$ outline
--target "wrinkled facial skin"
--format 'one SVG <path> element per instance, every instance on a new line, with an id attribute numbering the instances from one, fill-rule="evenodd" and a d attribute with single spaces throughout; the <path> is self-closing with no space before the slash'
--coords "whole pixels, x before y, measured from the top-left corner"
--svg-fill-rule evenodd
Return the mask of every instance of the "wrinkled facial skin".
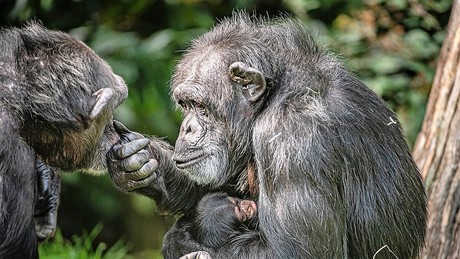
<path id="1" fill-rule="evenodd" d="M 182 84 L 174 89 L 173 96 L 183 112 L 184 118 L 180 128 L 179 135 L 175 145 L 175 152 L 172 159 L 176 162 L 177 168 L 187 173 L 191 179 L 202 185 L 208 184 L 215 185 L 221 185 L 224 179 L 220 176 L 227 170 L 228 152 L 224 123 L 217 120 L 213 112 L 209 109 L 210 105 L 197 93 L 207 92 L 198 87 Z"/>
<path id="2" fill-rule="evenodd" d="M 246 97 L 242 89 L 251 88 L 261 80 L 255 82 L 252 76 L 256 70 L 246 66 L 235 68 L 232 56 L 211 46 L 204 49 L 195 49 L 186 54 L 176 68 L 171 87 L 172 98 L 183 112 L 184 118 L 176 144 L 173 158 L 176 163 L 177 168 L 187 173 L 191 179 L 199 184 L 217 188 L 235 179 L 245 169 L 252 155 L 251 137 L 254 120 L 254 108 L 251 102 L 256 100 L 265 92 L 261 90 L 253 91 L 258 97 Z M 261 72 L 258 77 L 262 78 Z"/>
<path id="3" fill-rule="evenodd" d="M 172 97 L 181 110 L 184 116 L 176 144 L 173 158 L 176 163 L 177 168 L 187 173 L 191 179 L 199 184 L 217 186 L 221 185 L 227 181 L 225 174 L 228 170 L 229 159 L 229 129 L 219 106 L 225 100 L 231 100 L 231 92 L 225 92 L 231 82 L 225 80 L 228 76 L 228 68 L 219 55 L 211 51 L 208 51 L 199 55 L 192 55 L 192 58 L 184 58 L 183 63 L 178 66 L 173 80 Z"/>

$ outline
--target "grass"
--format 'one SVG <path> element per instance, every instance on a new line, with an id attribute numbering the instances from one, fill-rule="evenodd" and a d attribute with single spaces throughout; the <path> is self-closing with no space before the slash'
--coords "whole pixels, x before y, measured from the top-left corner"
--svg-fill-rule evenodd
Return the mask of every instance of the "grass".
<path id="1" fill-rule="evenodd" d="M 100 243 L 96 246 L 92 243 L 99 234 L 103 228 L 102 224 L 98 224 L 90 233 L 85 232 L 80 236 L 72 236 L 71 240 L 65 239 L 59 229 L 58 229 L 54 238 L 39 245 L 39 250 L 40 258 L 45 259 L 60 259 L 64 258 L 69 259 L 133 259 L 136 257 L 129 255 L 130 248 L 126 242 L 121 240 L 115 243 L 113 246 L 109 247 L 104 243 Z"/>

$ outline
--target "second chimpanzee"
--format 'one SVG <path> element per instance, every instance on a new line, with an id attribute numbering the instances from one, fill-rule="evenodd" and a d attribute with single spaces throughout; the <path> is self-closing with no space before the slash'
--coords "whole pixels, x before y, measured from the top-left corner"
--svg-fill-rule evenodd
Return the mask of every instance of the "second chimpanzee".
<path id="1" fill-rule="evenodd" d="M 120 138 L 113 129 L 112 118 L 113 110 L 127 97 L 127 87 L 121 78 L 112 73 L 111 68 L 83 43 L 62 32 L 48 30 L 33 22 L 22 28 L 10 28 L 0 31 L 0 137 L 0 258 L 37 258 L 37 240 L 34 224 L 34 210 L 37 209 L 35 220 L 39 237 L 46 237 L 53 226 L 55 217 L 56 196 L 58 188 L 55 184 L 58 179 L 48 165 L 70 171 L 80 169 L 90 172 L 100 172 L 106 169 L 106 153 Z"/>
<path id="2" fill-rule="evenodd" d="M 213 193 L 203 197 L 199 203 L 197 208 L 196 213 L 193 217 L 192 233 L 199 243 L 211 248 L 218 248 L 224 245 L 229 239 L 251 231 L 256 231 L 257 225 L 257 207 L 254 201 L 230 197 L 224 193 Z"/>
<path id="3" fill-rule="evenodd" d="M 154 137 L 144 151 L 145 139 L 121 128 L 120 131 L 132 141 L 115 146 L 110 154 L 109 171 L 115 184 L 122 190 L 138 192 L 153 198 L 162 211 L 183 215 L 165 237 L 163 251 L 165 258 L 176 258 L 194 251 L 207 251 L 214 258 L 374 258 L 393 258 L 393 254 L 382 247 L 388 247 L 399 258 L 413 258 L 417 256 L 424 242 L 426 226 L 426 196 L 420 174 L 412 158 L 395 113 L 389 109 L 385 102 L 348 71 L 336 57 L 319 48 L 312 38 L 298 22 L 287 19 L 270 20 L 253 18 L 243 13 L 237 13 L 194 41 L 177 66 L 172 80 L 171 91 L 174 100 L 185 115 L 174 148 Z M 205 193 L 224 191 L 231 196 L 256 200 L 258 212 L 258 231 L 231 237 L 227 243 L 217 249 L 211 249 L 198 241 L 191 233 L 193 221 L 189 216 Z"/>

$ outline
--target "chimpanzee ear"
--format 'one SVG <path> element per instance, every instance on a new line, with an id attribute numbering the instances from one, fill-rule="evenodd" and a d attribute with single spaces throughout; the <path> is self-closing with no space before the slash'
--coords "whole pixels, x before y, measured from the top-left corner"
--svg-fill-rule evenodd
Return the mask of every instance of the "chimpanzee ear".
<path id="1" fill-rule="evenodd" d="M 259 100 L 263 95 L 266 91 L 266 82 L 264 77 L 258 69 L 251 67 L 246 64 L 242 62 L 236 62 L 231 64 L 229 68 L 230 78 L 235 82 L 242 85 L 243 93 L 246 99 L 250 102 L 255 102 Z"/>
<path id="2" fill-rule="evenodd" d="M 94 93 L 92 98 L 91 98 L 93 101 L 92 108 L 90 112 L 88 117 L 90 121 L 91 122 L 98 117 L 107 106 L 112 98 L 114 94 L 113 90 L 110 88 L 102 88 Z"/>

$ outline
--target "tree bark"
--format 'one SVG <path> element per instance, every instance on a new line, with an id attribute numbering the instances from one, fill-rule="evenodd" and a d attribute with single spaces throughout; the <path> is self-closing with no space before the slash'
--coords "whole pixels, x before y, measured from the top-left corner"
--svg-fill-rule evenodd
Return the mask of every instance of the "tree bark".
<path id="1" fill-rule="evenodd" d="M 459 109 L 460 101 L 460 0 L 455 0 L 453 4 L 445 40 L 442 47 L 432 88 L 429 99 L 422 129 L 417 138 L 413 152 L 414 158 L 420 168 L 427 189 L 428 199 L 428 227 L 425 248 L 420 258 L 460 258 L 460 170 L 459 166 L 460 156 L 460 113 Z"/>

